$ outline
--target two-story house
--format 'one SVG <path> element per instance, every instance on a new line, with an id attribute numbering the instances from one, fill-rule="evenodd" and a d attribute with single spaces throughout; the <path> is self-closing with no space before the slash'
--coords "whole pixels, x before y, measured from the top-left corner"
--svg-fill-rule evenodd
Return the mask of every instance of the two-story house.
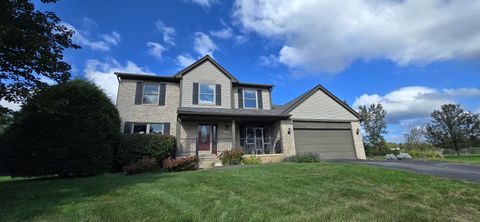
<path id="1" fill-rule="evenodd" d="M 318 153 L 323 159 L 340 158 L 351 158 L 366 159 L 359 128 L 360 117 L 355 111 L 320 85 L 315 87 L 286 104 L 281 106 L 272 105 L 272 85 L 241 82 L 209 56 L 205 56 L 191 65 L 172 76 L 164 76 L 123 73 L 116 73 L 119 82 L 118 95 L 116 104 L 122 120 L 122 129 L 124 133 L 168 134 L 176 136 L 177 142 L 176 156 L 186 156 L 215 157 L 225 150 L 235 148 L 242 148 L 246 154 L 254 154 L 268 161 L 280 160 L 286 156 L 309 152 Z"/>

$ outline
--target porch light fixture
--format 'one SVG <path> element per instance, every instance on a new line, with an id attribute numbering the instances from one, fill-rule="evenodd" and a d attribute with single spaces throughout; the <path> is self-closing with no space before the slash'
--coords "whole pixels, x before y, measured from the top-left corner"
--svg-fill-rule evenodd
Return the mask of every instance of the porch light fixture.
<path id="1" fill-rule="evenodd" d="M 288 128 L 288 132 L 287 132 L 289 136 L 291 134 L 291 130 L 292 129 Z"/>
<path id="2" fill-rule="evenodd" d="M 356 131 L 356 135 L 359 135 L 359 129 L 357 127 Z"/>

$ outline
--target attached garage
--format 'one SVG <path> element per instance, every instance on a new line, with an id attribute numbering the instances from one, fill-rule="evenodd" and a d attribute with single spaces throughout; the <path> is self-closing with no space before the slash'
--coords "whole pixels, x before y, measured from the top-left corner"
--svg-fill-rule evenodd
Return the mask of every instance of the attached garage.
<path id="1" fill-rule="evenodd" d="M 350 123 L 336 123 L 332 122 L 328 123 L 324 122 L 303 122 L 294 121 L 293 124 L 295 136 L 295 145 L 297 153 L 318 153 L 322 159 L 355 159 L 356 158 L 355 148 Z"/>

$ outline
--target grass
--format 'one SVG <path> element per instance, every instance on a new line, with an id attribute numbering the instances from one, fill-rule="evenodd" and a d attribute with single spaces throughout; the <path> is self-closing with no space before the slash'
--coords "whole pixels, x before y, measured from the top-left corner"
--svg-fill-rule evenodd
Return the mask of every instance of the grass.
<path id="1" fill-rule="evenodd" d="M 476 164 L 480 164 L 480 154 L 470 154 L 466 155 L 462 155 L 460 156 L 452 155 L 444 156 L 444 161 L 461 163 Z"/>
<path id="2" fill-rule="evenodd" d="M 130 176 L 111 174 L 79 179 L 40 179 L 11 181 L 7 180 L 0 181 L 0 221 L 400 221 L 474 221 L 480 219 L 480 184 L 451 180 L 399 171 L 349 164 L 319 163 L 300 164 L 294 163 L 281 163 L 233 168 L 171 173 L 153 173 Z"/>

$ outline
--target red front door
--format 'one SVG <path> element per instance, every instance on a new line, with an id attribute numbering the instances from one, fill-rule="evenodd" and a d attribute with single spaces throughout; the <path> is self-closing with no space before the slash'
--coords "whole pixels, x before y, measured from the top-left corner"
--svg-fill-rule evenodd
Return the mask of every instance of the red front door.
<path id="1" fill-rule="evenodd" d="M 211 138 L 211 134 L 212 130 L 211 125 L 198 125 L 197 136 L 198 146 L 198 150 L 203 151 L 210 151 Z"/>

